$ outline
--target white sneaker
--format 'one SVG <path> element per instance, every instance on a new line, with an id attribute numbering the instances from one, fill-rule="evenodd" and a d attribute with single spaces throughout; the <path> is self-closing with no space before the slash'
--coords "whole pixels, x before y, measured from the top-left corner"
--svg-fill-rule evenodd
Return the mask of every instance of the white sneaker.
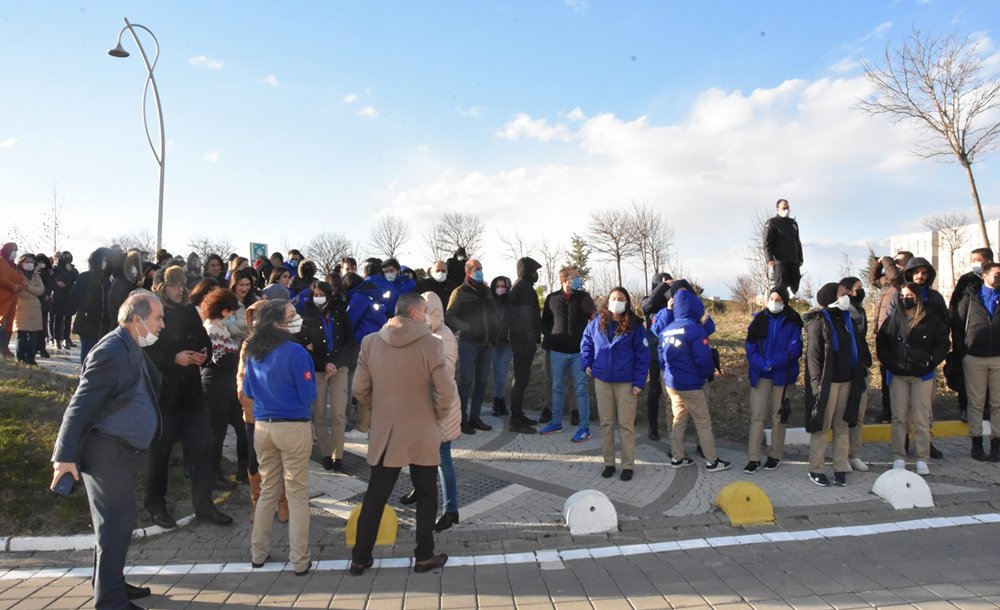
<path id="1" fill-rule="evenodd" d="M 345 432 L 344 436 L 345 440 L 357 442 L 366 442 L 369 437 L 368 433 L 362 432 L 356 429 L 352 429 L 352 430 Z"/>
<path id="2" fill-rule="evenodd" d="M 926 462 L 922 461 L 916 461 L 916 472 L 918 475 L 925 476 L 930 474 L 930 472 Z"/>
<path id="3" fill-rule="evenodd" d="M 893 469 L 904 469 L 905 471 L 906 463 L 904 459 L 895 459 L 893 463 Z"/>
<path id="4" fill-rule="evenodd" d="M 849 464 L 854 471 L 865 472 L 869 470 L 869 466 L 865 462 L 859 458 L 849 458 Z"/>

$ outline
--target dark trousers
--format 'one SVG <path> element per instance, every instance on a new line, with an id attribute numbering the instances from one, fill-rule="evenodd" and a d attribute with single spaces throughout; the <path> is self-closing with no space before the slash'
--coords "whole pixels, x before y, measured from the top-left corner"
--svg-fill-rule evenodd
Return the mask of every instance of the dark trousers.
<path id="1" fill-rule="evenodd" d="M 242 408 L 235 394 L 235 387 L 231 396 L 222 387 L 222 391 L 213 391 L 214 387 L 206 392 L 204 399 L 209 406 L 211 420 L 212 440 L 212 462 L 213 471 L 217 472 L 220 467 L 224 443 L 228 427 L 232 426 L 236 436 L 237 460 L 239 464 L 247 464 L 249 459 L 248 441 L 242 415 Z"/>
<path id="2" fill-rule="evenodd" d="M 464 341 L 459 341 L 459 361 L 460 377 L 458 389 L 461 402 L 462 422 L 478 419 L 480 415 L 489 375 L 491 355 L 491 347 L 487 344 L 482 345 Z M 471 390 L 471 404 L 470 401 L 470 388 Z"/>
<path id="3" fill-rule="evenodd" d="M 58 313 L 53 313 L 51 316 L 51 328 L 55 341 L 70 341 L 70 334 L 72 316 Z"/>
<path id="4" fill-rule="evenodd" d="M 98 336 L 90 336 L 80 335 L 80 364 L 83 365 L 89 352 L 96 344 L 100 337 Z"/>
<path id="5" fill-rule="evenodd" d="M 649 371 L 649 378 L 646 386 L 647 392 L 647 417 L 649 430 L 658 430 L 658 426 L 660 406 L 660 400 L 662 396 L 663 390 L 661 379 L 661 373 L 655 354 L 650 362 Z"/>
<path id="6" fill-rule="evenodd" d="M 532 344 L 512 344 L 513 358 L 513 377 L 511 393 L 511 422 L 523 417 L 523 400 L 524 394 L 530 382 L 533 360 L 537 350 L 536 345 Z"/>
<path id="7" fill-rule="evenodd" d="M 25 363 L 32 364 L 36 363 L 35 355 L 37 350 L 37 341 L 39 333 L 35 331 L 21 331 L 17 331 L 16 354 L 17 360 Z"/>
<path id="8" fill-rule="evenodd" d="M 42 308 L 42 322 L 41 339 L 39 343 L 39 347 L 44 347 L 44 344 L 50 336 L 49 320 L 50 316 L 50 310 L 51 306 L 43 303 Z"/>
<path id="9" fill-rule="evenodd" d="M 196 514 L 204 514 L 213 510 L 211 494 L 216 473 L 211 462 L 211 419 L 199 393 L 192 391 L 191 382 L 168 378 L 163 381 L 159 403 L 162 415 L 162 427 L 159 434 L 155 437 L 149 449 L 148 473 L 144 504 L 146 510 L 155 511 L 165 508 L 167 489 L 169 461 L 172 448 L 178 438 L 182 440 L 191 466 L 190 472 L 192 504 Z M 200 381 L 196 378 L 194 382 L 200 393 Z"/>
<path id="10" fill-rule="evenodd" d="M 887 379 L 887 368 L 881 365 L 879 366 L 882 390 L 882 410 L 880 415 L 882 419 L 891 419 L 890 388 Z"/>
<path id="11" fill-rule="evenodd" d="M 784 263 L 775 261 L 772 272 L 772 277 L 775 287 L 785 287 L 793 294 L 798 291 L 801 278 L 800 264 L 796 263 Z"/>
<path id="12" fill-rule="evenodd" d="M 378 465 L 372 466 L 368 485 L 358 519 L 356 544 L 351 552 L 354 563 L 366 563 L 372 559 L 372 551 L 386 503 L 398 478 L 401 468 L 392 468 L 383 466 L 384 454 Z M 409 466 L 410 476 L 416 495 L 416 546 L 414 554 L 417 561 L 430 559 L 434 553 L 433 528 L 437 510 L 437 466 L 411 465 Z"/>
<path id="13" fill-rule="evenodd" d="M 80 455 L 80 469 L 87 494 L 96 540 L 92 581 L 95 607 L 99 610 L 126 608 L 128 603 L 125 588 L 124 570 L 126 558 L 137 516 L 134 494 L 136 477 L 141 453 L 115 437 L 92 431 L 83 442 Z"/>
<path id="14" fill-rule="evenodd" d="M 255 423 L 249 422 L 245 424 L 245 431 L 248 444 L 248 456 L 247 467 L 250 475 L 256 475 L 259 470 L 259 464 L 254 446 L 254 439 Z"/>

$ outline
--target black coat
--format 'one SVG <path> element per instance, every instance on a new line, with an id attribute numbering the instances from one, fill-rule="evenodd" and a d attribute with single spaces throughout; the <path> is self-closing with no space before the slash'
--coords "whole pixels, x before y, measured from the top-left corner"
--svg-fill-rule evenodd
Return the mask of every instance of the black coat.
<path id="1" fill-rule="evenodd" d="M 796 221 L 789 217 L 783 218 L 776 215 L 766 222 L 764 230 L 764 250 L 768 262 L 774 261 L 784 263 L 801 264 L 803 260 L 802 247 L 799 235 L 799 229 Z"/>
<path id="2" fill-rule="evenodd" d="M 475 282 L 467 281 L 454 290 L 448 303 L 445 315 L 445 321 L 449 327 L 458 334 L 458 340 L 479 344 L 490 344 L 497 335 L 497 313 L 494 301 L 490 297 L 489 290 L 485 285 Z"/>
<path id="3" fill-rule="evenodd" d="M 960 358 L 967 354 L 979 357 L 987 357 L 1000 356 L 1000 315 L 996 315 L 991 319 L 987 310 L 980 297 L 980 288 L 970 286 L 963 294 L 959 301 L 951 325 L 953 341 L 952 347 L 956 355 Z"/>
<path id="4" fill-rule="evenodd" d="M 805 374 L 805 431 L 812 433 L 822 430 L 833 376 L 834 349 L 832 337 L 836 331 L 827 320 L 820 309 L 814 309 L 803 316 L 807 339 Z M 860 334 L 860 329 L 855 327 L 854 332 L 858 350 L 858 361 L 852 372 L 851 384 L 844 419 L 853 428 L 857 423 L 860 400 L 866 389 L 865 372 L 871 365 L 871 357 L 866 345 L 865 337 Z M 840 349 L 850 349 L 841 344 Z M 840 313 L 835 310 L 830 315 Z"/>
<path id="5" fill-rule="evenodd" d="M 74 312 L 71 296 L 73 288 L 80 273 L 74 268 L 69 270 L 63 264 L 57 264 L 53 269 L 51 302 L 52 302 L 52 312 L 57 315 L 72 315 Z M 62 288 L 57 284 L 62 281 Z"/>
<path id="6" fill-rule="evenodd" d="M 517 262 L 517 278 L 507 295 L 507 305 L 509 309 L 508 324 L 510 343 L 514 345 L 535 347 L 539 344 L 541 337 L 541 311 L 539 303 L 539 297 L 534 287 L 538 271 L 541 267 L 540 263 L 529 257 L 524 257 Z"/>
<path id="7" fill-rule="evenodd" d="M 576 290 L 571 293 L 568 300 L 564 292 L 561 290 L 547 295 L 542 313 L 543 349 L 570 354 L 579 353 L 584 331 L 596 311 L 596 307 L 589 293 L 582 290 Z"/>
<path id="8" fill-rule="evenodd" d="M 162 375 L 165 384 L 181 384 L 180 390 L 188 400 L 200 397 L 202 393 L 201 376 L 199 366 L 193 365 L 182 367 L 175 363 L 176 354 L 186 350 L 197 351 L 204 349 L 210 358 L 212 348 L 210 339 L 196 308 L 189 304 L 172 304 L 162 298 L 164 313 L 164 326 L 156 343 L 144 349 Z M 186 403 L 190 407 L 195 407 L 190 403 Z"/>
<path id="9" fill-rule="evenodd" d="M 894 375 L 917 377 L 922 377 L 933 371 L 944 361 L 950 346 L 947 326 L 934 315 L 925 315 L 915 327 L 907 331 L 908 318 L 901 308 L 883 324 L 876 336 L 876 348 L 878 360 Z"/>
<path id="10" fill-rule="evenodd" d="M 434 292 L 440 299 L 443 307 L 447 306 L 449 300 L 452 292 L 457 285 L 452 284 L 446 277 L 445 282 L 439 282 L 431 277 L 427 277 L 417 281 L 415 291 L 419 294 L 423 294 L 426 292 Z"/>
<path id="11" fill-rule="evenodd" d="M 73 324 L 72 331 L 82 337 L 99 338 L 111 330 L 107 314 L 107 295 L 110 285 L 108 277 L 100 271 L 86 271 L 80 275 L 74 285 L 71 297 L 72 308 L 76 313 Z"/>
<path id="12" fill-rule="evenodd" d="M 327 364 L 333 364 L 339 368 L 352 366 L 355 349 L 354 331 L 348 315 L 346 302 L 335 295 L 328 304 L 324 313 L 311 301 L 305 304 L 301 311 L 303 322 L 302 329 L 296 336 L 296 340 L 305 347 L 312 346 L 308 350 L 313 359 L 315 371 L 324 371 Z M 334 345 L 328 345 L 322 318 L 325 314 L 333 325 Z"/>

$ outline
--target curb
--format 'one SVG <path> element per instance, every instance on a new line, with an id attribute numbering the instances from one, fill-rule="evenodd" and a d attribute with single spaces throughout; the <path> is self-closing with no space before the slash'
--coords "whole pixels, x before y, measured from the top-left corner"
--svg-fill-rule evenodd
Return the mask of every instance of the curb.
<path id="1" fill-rule="evenodd" d="M 931 427 L 932 438 L 969 437 L 968 423 L 956 420 L 934 422 Z M 863 426 L 862 435 L 864 443 L 886 443 L 891 442 L 892 432 L 892 424 L 868 424 Z M 811 435 L 802 427 L 786 428 L 785 445 L 809 445 Z M 991 435 L 990 421 L 983 421 L 983 436 Z M 772 430 L 768 428 L 764 432 L 766 444 L 770 447 Z M 832 430 L 828 434 L 828 440 L 832 440 Z"/>
<path id="2" fill-rule="evenodd" d="M 89 550 L 95 548 L 95 539 L 93 534 L 80 534 L 69 536 L 50 536 L 0 537 L 0 547 L 5 552 L 19 552 L 68 551 Z M 167 529 L 154 525 L 149 527 L 135 529 L 132 534 L 132 539 L 140 539 L 156 536 L 171 531 L 177 528 Z M 193 513 L 177 520 L 177 527 L 183 527 L 194 521 L 195 516 Z"/>

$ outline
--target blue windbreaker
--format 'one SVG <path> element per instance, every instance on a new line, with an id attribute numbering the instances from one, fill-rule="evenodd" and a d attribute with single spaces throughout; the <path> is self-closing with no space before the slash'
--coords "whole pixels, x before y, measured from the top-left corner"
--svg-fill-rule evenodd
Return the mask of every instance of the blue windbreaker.
<path id="1" fill-rule="evenodd" d="M 584 332 L 580 347 L 581 367 L 585 370 L 589 367 L 594 378 L 609 383 L 630 382 L 633 386 L 641 389 L 645 387 L 649 366 L 650 356 L 645 329 L 638 318 L 634 318 L 629 332 L 623 335 L 616 334 L 610 339 L 608 333 L 600 330 L 600 315 L 589 322 Z M 615 326 L 613 322 L 609 324 L 608 330 L 614 333 Z"/>
<path id="2" fill-rule="evenodd" d="M 715 370 L 707 331 L 700 321 L 704 313 L 704 307 L 700 299 L 688 290 L 678 292 L 674 299 L 673 311 L 675 319 L 658 336 L 660 343 L 660 359 L 664 363 L 663 376 L 664 386 L 679 391 L 699 390 Z"/>
<path id="3" fill-rule="evenodd" d="M 771 379 L 775 386 L 783 386 L 789 383 L 794 385 L 799 373 L 799 360 L 803 354 L 802 326 L 791 321 L 783 314 L 773 315 L 766 309 L 755 315 L 754 319 L 764 316 L 768 323 L 768 336 L 764 339 L 746 341 L 746 356 L 748 363 L 748 372 L 751 386 L 756 387 L 761 376 Z"/>
<path id="4" fill-rule="evenodd" d="M 655 314 L 654 321 L 650 331 L 657 339 L 659 343 L 663 332 L 675 319 L 675 315 L 674 310 L 664 308 Z M 703 325 L 702 325 L 708 336 L 714 334 L 716 327 L 714 321 L 710 316 L 706 316 Z M 665 367 L 662 350 L 658 350 L 657 357 L 659 367 L 662 371 Z M 679 291 L 678 294 L 689 291 Z M 704 310 L 702 305 L 702 312 Z"/>
<path id="5" fill-rule="evenodd" d="M 383 275 L 374 275 L 365 279 L 365 283 L 369 283 L 378 289 L 374 293 L 376 300 L 380 303 L 387 318 L 393 317 L 398 299 L 400 294 L 395 286 L 395 282 L 391 283 L 386 280 Z"/>
<path id="6" fill-rule="evenodd" d="M 366 281 L 352 289 L 348 293 L 348 315 L 354 331 L 356 344 L 359 345 L 364 337 L 381 329 L 388 319 L 384 305 L 379 298 L 380 292 L 378 287 L 370 282 Z"/>

